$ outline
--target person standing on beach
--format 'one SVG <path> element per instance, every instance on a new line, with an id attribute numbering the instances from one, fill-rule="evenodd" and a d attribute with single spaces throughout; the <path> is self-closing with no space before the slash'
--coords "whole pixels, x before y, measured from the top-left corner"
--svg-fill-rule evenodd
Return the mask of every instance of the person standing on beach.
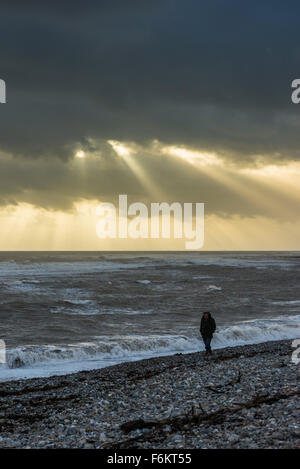
<path id="1" fill-rule="evenodd" d="M 201 320 L 200 329 L 200 333 L 202 337 L 205 346 L 206 352 L 206 354 L 212 354 L 211 346 L 210 346 L 213 335 L 216 329 L 216 324 L 214 318 L 212 317 L 210 312 L 204 312 Z"/>

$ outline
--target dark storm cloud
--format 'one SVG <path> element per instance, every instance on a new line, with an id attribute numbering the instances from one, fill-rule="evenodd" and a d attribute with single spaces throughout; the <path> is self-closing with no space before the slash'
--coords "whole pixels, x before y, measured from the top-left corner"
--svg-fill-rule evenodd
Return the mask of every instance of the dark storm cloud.
<path id="1" fill-rule="evenodd" d="M 231 155 L 241 165 L 258 154 L 275 161 L 299 158 L 298 140 L 300 107 L 291 104 L 291 81 L 299 75 L 299 28 L 300 4 L 293 1 L 215 1 L 181 0 L 141 1 L 103 1 L 69 2 L 1 2 L 0 75 L 7 83 L 7 105 L 0 105 L 0 150 L 25 159 L 23 165 L 30 157 L 67 159 L 78 144 L 86 145 L 87 138 L 128 140 L 142 143 L 155 138 L 164 142 L 184 144 Z M 49 203 L 53 199 L 50 195 L 58 181 L 54 171 L 28 179 L 28 191 L 35 191 L 37 184 L 49 185 Z M 3 200 L 25 192 L 21 173 L 9 183 L 2 182 Z M 67 175 L 60 193 L 68 199 L 79 195 L 78 183 Z M 118 168 L 111 167 L 103 183 L 112 177 L 111 190 L 117 190 Z M 132 178 L 127 170 L 126 176 L 129 186 Z M 10 160 L 12 174 L 15 160 Z"/>

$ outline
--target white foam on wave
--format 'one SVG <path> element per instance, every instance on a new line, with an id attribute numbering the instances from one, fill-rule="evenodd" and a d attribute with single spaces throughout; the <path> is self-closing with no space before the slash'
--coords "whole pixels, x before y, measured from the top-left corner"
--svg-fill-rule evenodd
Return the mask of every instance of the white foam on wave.
<path id="1" fill-rule="evenodd" d="M 152 314 L 152 311 L 144 310 L 125 309 L 123 308 L 117 309 L 115 308 L 111 310 L 104 310 L 100 312 L 103 315 L 144 315 L 148 315 Z"/>
<path id="2" fill-rule="evenodd" d="M 221 291 L 222 289 L 221 287 L 214 285 L 209 285 L 208 287 L 207 285 L 207 290 L 210 291 Z"/>
<path id="3" fill-rule="evenodd" d="M 51 313 L 56 314 L 63 314 L 67 316 L 95 316 L 101 314 L 101 313 L 98 308 L 79 309 L 75 309 L 57 306 L 57 307 L 52 308 L 50 309 Z"/>
<path id="4" fill-rule="evenodd" d="M 270 302 L 271 304 L 284 306 L 285 305 L 300 305 L 300 300 L 292 300 L 288 301 L 272 301 Z"/>
<path id="5" fill-rule="evenodd" d="M 37 281 L 29 281 L 25 279 L 20 279 L 22 280 L 11 280 L 3 283 L 3 285 L 8 291 L 8 292 L 29 293 L 33 293 L 40 290 L 38 284 L 41 282 Z"/>
<path id="6" fill-rule="evenodd" d="M 102 368 L 113 364 L 157 356 L 163 356 L 175 353 L 188 353 L 203 350 L 203 345 L 195 328 L 194 335 L 189 336 L 183 335 L 159 335 L 95 336 L 91 342 L 72 344 L 61 346 L 46 345 L 42 346 L 29 346 L 19 347 L 7 352 L 7 364 L 0 366 L 0 381 L 15 379 L 38 377 L 73 373 L 78 371 Z M 264 342 L 268 341 L 300 338 L 300 315 L 294 316 L 283 316 L 269 319 L 245 321 L 231 325 L 219 327 L 214 336 L 212 344 L 213 348 L 219 348 Z"/>
<path id="7" fill-rule="evenodd" d="M 126 316 L 137 315 L 148 315 L 152 314 L 152 311 L 146 310 L 131 309 L 121 308 L 114 308 L 110 310 L 105 309 L 91 301 L 86 300 L 81 302 L 73 303 L 75 307 L 65 306 L 57 306 L 50 309 L 51 313 L 56 314 L 64 314 L 68 316 L 93 316 L 97 315 L 102 316 L 113 315 L 111 316 L 120 315 Z M 87 306 L 87 308 L 81 309 L 80 306 Z"/>
<path id="8" fill-rule="evenodd" d="M 300 337 L 300 315 L 293 316 L 280 316 L 276 318 L 249 320 L 228 326 L 223 326 L 214 336 L 216 346 L 220 347 L 250 344 L 287 339 L 295 339 Z"/>

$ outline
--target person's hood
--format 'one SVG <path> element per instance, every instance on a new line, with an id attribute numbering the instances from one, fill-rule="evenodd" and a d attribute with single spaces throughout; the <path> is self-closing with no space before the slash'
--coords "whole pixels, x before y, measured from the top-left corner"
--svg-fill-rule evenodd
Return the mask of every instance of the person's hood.
<path id="1" fill-rule="evenodd" d="M 202 317 L 204 318 L 204 315 L 207 314 L 208 315 L 208 319 L 212 318 L 211 317 L 211 313 L 209 312 L 204 312 Z"/>

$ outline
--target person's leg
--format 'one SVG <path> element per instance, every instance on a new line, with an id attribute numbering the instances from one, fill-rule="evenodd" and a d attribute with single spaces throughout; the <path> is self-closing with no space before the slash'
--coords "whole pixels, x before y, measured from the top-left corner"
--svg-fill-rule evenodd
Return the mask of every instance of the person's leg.
<path id="1" fill-rule="evenodd" d="M 207 354 L 209 351 L 209 338 L 205 337 L 203 337 L 203 341 L 205 346 L 206 352 Z"/>
<path id="2" fill-rule="evenodd" d="M 213 337 L 210 337 L 207 339 L 208 353 L 212 354 L 211 345 L 210 346 L 212 338 Z"/>

